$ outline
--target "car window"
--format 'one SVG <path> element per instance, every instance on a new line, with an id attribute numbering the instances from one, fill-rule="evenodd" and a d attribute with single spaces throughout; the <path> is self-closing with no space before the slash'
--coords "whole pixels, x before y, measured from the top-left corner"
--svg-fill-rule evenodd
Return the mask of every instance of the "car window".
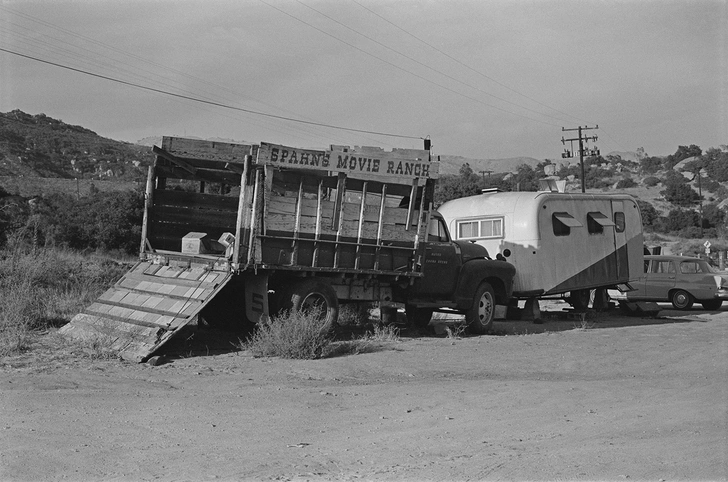
<path id="1" fill-rule="evenodd" d="M 680 264 L 680 272 L 684 274 L 692 274 L 703 273 L 701 266 L 698 262 L 692 261 L 685 261 Z"/>

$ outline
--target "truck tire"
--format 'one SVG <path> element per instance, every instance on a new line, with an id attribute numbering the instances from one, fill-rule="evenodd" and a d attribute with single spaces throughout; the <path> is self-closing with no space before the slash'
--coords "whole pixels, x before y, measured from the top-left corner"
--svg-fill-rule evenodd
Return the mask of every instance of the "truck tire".
<path id="1" fill-rule="evenodd" d="M 686 291 L 682 290 L 677 290 L 672 293 L 671 297 L 671 301 L 674 308 L 680 310 L 686 310 L 691 308 L 694 302 L 692 295 Z"/>
<path id="2" fill-rule="evenodd" d="M 473 332 L 477 334 L 486 334 L 491 330 L 494 317 L 496 304 L 494 291 L 489 283 L 483 282 L 477 288 L 474 296 L 472 308 L 465 313 L 467 327 Z"/>
<path id="3" fill-rule="evenodd" d="M 308 278 L 298 281 L 285 292 L 281 301 L 281 308 L 285 310 L 296 311 L 304 311 L 319 310 L 322 323 L 322 332 L 329 332 L 333 330 L 338 318 L 339 307 L 338 300 L 334 291 L 330 284 L 325 281 L 318 278 Z"/>
<path id="4" fill-rule="evenodd" d="M 434 309 L 430 308 L 420 308 L 410 305 L 406 305 L 405 309 L 407 320 L 410 324 L 418 328 L 423 328 L 427 327 L 432 317 Z"/>

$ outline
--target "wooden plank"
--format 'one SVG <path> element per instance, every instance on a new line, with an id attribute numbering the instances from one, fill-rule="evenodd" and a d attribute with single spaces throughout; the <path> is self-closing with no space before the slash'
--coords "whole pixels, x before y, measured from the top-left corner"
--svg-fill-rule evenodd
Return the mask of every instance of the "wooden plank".
<path id="1" fill-rule="evenodd" d="M 158 189 L 154 191 L 154 204 L 168 206 L 186 206 L 192 208 L 215 210 L 230 212 L 235 212 L 238 204 L 238 196 L 226 196 L 211 194 L 206 194 L 187 191 L 173 190 L 160 190 Z"/>
<path id="2" fill-rule="evenodd" d="M 170 223 L 189 224 L 197 226 L 212 226 L 225 228 L 229 231 L 234 231 L 237 218 L 237 212 L 191 208 L 186 206 L 155 206 L 152 210 L 154 216 L 159 222 Z M 198 228 L 193 230 L 197 232 L 201 232 Z"/>
<path id="3" fill-rule="evenodd" d="M 312 267 L 316 267 L 318 264 L 318 260 L 320 248 L 318 241 L 320 240 L 322 233 L 322 215 L 323 189 L 323 179 L 319 183 L 317 192 L 316 209 L 315 226 L 314 237 L 316 241 L 314 244 L 314 249 L 312 257 Z"/>
<path id="4" fill-rule="evenodd" d="M 250 159 L 247 155 L 244 159 L 244 165 L 241 173 L 240 188 L 238 199 L 237 215 L 233 253 L 233 262 L 236 267 L 243 256 L 247 260 L 247 252 L 242 252 L 246 250 L 246 245 L 242 243 L 242 235 L 244 227 L 244 222 L 248 214 L 246 199 L 250 190 L 247 182 L 250 163 Z"/>
<path id="5" fill-rule="evenodd" d="M 173 137 L 166 136 L 162 138 L 162 149 L 180 158 L 199 160 L 205 160 L 223 163 L 234 163 L 243 164 L 245 156 L 251 154 L 257 146 L 249 144 L 235 143 L 230 143 Z"/>
<path id="6" fill-rule="evenodd" d="M 177 278 L 173 277 L 167 277 L 163 279 L 159 277 L 136 273 L 129 273 L 124 276 L 124 280 L 129 280 L 147 282 L 153 285 L 156 283 L 174 287 L 178 286 L 190 288 L 191 287 L 196 289 L 198 288 L 209 289 L 214 288 L 217 284 L 201 281 Z"/>
<path id="7" fill-rule="evenodd" d="M 157 176 L 171 179 L 194 180 L 200 181 L 200 180 L 217 183 L 235 184 L 239 177 L 236 173 L 228 170 L 216 170 L 200 168 L 193 174 L 178 166 L 159 163 L 156 168 Z"/>

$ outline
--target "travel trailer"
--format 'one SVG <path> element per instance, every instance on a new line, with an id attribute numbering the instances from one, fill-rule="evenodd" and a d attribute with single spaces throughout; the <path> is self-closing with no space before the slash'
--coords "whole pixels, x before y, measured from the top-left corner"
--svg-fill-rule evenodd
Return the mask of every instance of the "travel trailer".
<path id="1" fill-rule="evenodd" d="M 586 309 L 592 290 L 603 288 L 613 288 L 637 279 L 643 271 L 643 235 L 640 211 L 634 198 L 626 194 L 580 193 L 567 193 L 555 191 L 523 192 L 500 192 L 496 191 L 449 201 L 440 206 L 439 211 L 445 219 L 454 239 L 470 241 L 485 246 L 491 256 L 504 257 L 516 267 L 513 297 L 519 299 L 534 300 L 555 295 L 565 298 L 577 309 Z M 604 290 L 599 290 L 600 296 L 605 297 Z"/>

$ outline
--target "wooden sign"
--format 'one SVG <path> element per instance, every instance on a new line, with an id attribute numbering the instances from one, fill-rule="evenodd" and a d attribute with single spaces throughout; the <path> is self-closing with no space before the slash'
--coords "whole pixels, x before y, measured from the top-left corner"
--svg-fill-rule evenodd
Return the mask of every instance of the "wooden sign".
<path id="1" fill-rule="evenodd" d="M 437 178 L 439 174 L 439 163 L 429 161 L 429 151 L 413 149 L 396 149 L 389 151 L 373 147 L 359 147 L 333 146 L 328 150 L 310 150 L 265 143 L 261 143 L 258 153 L 258 163 L 292 169 L 314 170 L 332 172 L 342 172 L 354 178 L 407 183 L 416 178 Z"/>

